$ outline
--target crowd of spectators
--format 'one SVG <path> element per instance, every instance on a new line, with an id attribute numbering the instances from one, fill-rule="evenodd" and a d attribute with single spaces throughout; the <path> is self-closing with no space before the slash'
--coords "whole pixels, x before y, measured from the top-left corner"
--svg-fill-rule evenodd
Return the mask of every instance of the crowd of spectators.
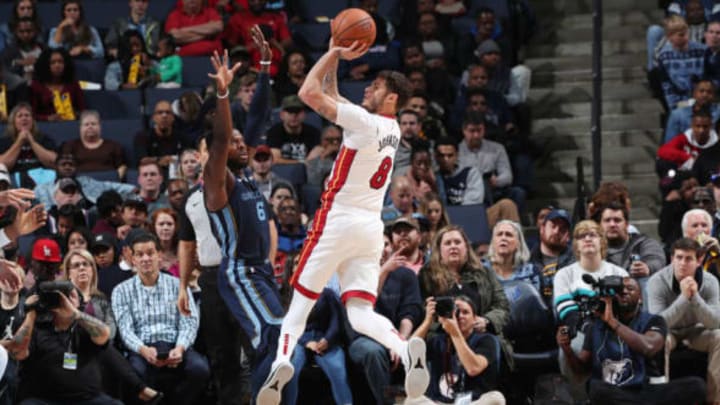
<path id="1" fill-rule="evenodd" d="M 229 170 L 246 171 L 272 208 L 274 280 L 288 303 L 288 284 L 342 142 L 342 129 L 309 111 L 296 94 L 319 51 L 327 47 L 329 31 L 318 39 L 307 33 L 327 25 L 306 14 L 301 2 L 254 0 L 166 0 L 166 15 L 151 15 L 148 0 L 128 0 L 128 13 L 106 27 L 98 26 L 80 0 L 56 2 L 59 22 L 44 27 L 35 0 L 15 0 L 6 24 L 0 25 L 0 115 L 5 133 L 0 142 L 0 244 L 5 259 L 0 259 L 0 343 L 10 354 L 0 398 L 3 403 L 115 403 L 116 399 L 142 403 L 248 403 L 250 394 L 249 336 L 234 336 L 237 352 L 217 352 L 219 337 L 205 331 L 203 319 L 232 315 L 201 299 L 201 288 L 217 282 L 203 275 L 213 248 L 209 230 L 192 229 L 189 207 L 202 203 L 202 170 L 209 157 L 204 138 L 215 114 L 215 90 L 184 87 L 183 65 L 227 47 L 231 60 L 245 63 L 230 87 L 235 140 L 247 159 L 247 167 L 229 161 Z M 414 87 L 412 96 L 397 118 L 401 133 L 385 210 L 384 248 L 375 310 L 390 319 L 401 336 L 426 338 L 432 380 L 425 397 L 416 402 L 476 400 L 483 404 L 522 403 L 535 394 L 532 384 L 538 373 L 522 355 L 545 352 L 551 370 L 564 374 L 575 397 L 603 403 L 645 396 L 679 402 L 720 404 L 720 303 L 718 288 L 720 164 L 716 126 L 720 109 L 714 101 L 720 77 L 717 59 L 720 31 L 711 2 L 692 0 L 671 3 L 665 25 L 648 29 L 648 69 L 668 110 L 664 144 L 658 151 L 658 171 L 663 199 L 658 241 L 639 232 L 630 219 L 631 192 L 620 182 L 605 182 L 590 199 L 587 218 L 577 218 L 555 203 L 530 213 L 525 201 L 533 190 L 533 145 L 527 99 L 532 72 L 519 62 L 522 27 L 532 27 L 532 11 L 524 1 L 492 2 L 498 9 L 482 6 L 482 1 L 427 1 L 391 2 L 397 9 L 383 7 L 378 0 L 356 2 L 374 18 L 378 33 L 375 43 L 360 59 L 340 62 L 338 78 L 342 95 L 352 99 L 384 68 L 404 72 Z M 292 402 L 385 403 L 396 400 L 403 371 L 399 355 L 349 328 L 333 282 L 329 283 L 313 312 L 292 361 L 297 371 L 284 396 Z M 93 104 L 92 92 L 142 92 L 153 88 L 166 89 L 169 96 L 144 105 L 146 126 L 138 132 L 104 133 L 104 117 L 113 113 Z M 50 309 L 37 295 L 51 279 L 73 284 Z M 79 79 L 75 69 L 92 58 L 103 62 L 103 80 L 95 84 Z M 688 367 L 670 354 L 691 349 L 703 368 L 696 377 L 674 378 Z M 544 329 L 523 331 L 532 336 L 529 346 L 517 332 L 530 313 L 540 311 Z M 611 275 L 622 279 L 613 297 L 598 299 L 595 284 Z M 190 252 L 192 275 L 186 284 L 177 278 Z M 59 136 L 64 121 L 76 122 L 72 136 Z M 458 208 L 477 209 L 470 217 L 457 216 Z M 22 283 L 5 282 L 3 274 L 14 274 Z M 606 306 L 594 312 L 589 306 L 600 299 Z M 197 236 L 197 250 L 183 250 Z M 188 308 L 174 305 L 180 294 Z"/>

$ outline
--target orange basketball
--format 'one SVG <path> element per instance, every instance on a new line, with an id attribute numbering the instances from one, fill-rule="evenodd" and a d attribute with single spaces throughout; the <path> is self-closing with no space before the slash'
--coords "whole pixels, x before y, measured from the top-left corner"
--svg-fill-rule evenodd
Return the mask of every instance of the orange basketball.
<path id="1" fill-rule="evenodd" d="M 354 41 L 365 43 L 370 47 L 374 43 L 376 36 L 376 28 L 373 18 L 364 10 L 357 8 L 349 8 L 341 12 L 332 20 L 331 29 L 334 45 L 345 47 L 351 46 Z"/>

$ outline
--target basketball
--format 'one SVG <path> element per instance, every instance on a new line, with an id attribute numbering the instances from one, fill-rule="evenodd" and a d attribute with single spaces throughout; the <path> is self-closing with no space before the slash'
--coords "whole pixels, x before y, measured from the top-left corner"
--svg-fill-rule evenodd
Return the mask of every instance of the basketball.
<path id="1" fill-rule="evenodd" d="M 352 8 L 341 11 L 332 21 L 331 26 L 331 31 L 334 45 L 344 47 L 350 47 L 355 40 L 366 44 L 369 48 L 374 43 L 376 36 L 376 27 L 373 19 L 366 11 L 356 8 Z"/>

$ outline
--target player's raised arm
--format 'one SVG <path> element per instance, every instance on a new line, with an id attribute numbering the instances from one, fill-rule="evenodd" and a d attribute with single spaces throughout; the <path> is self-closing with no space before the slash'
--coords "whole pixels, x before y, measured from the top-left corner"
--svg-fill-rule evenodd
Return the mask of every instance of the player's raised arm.
<path id="1" fill-rule="evenodd" d="M 216 51 L 211 59 L 215 72 L 207 75 L 216 81 L 217 93 L 217 109 L 213 127 L 212 136 L 206 140 L 210 158 L 204 168 L 203 176 L 205 191 L 205 200 L 207 208 L 212 212 L 221 209 L 227 204 L 228 196 L 227 188 L 228 178 L 232 176 L 226 169 L 228 150 L 232 132 L 231 114 L 229 100 L 229 85 L 235 73 L 240 67 L 239 63 L 229 69 L 229 59 L 227 49 L 221 58 Z"/>
<path id="2" fill-rule="evenodd" d="M 349 47 L 332 47 L 317 61 L 308 74 L 298 94 L 303 102 L 319 114 L 330 121 L 335 123 L 337 116 L 337 99 L 328 94 L 323 91 L 323 82 L 331 69 L 337 70 L 338 59 L 352 60 L 364 54 L 368 50 L 368 46 L 356 41 Z M 335 71 L 333 77 L 337 77 Z"/>
<path id="3" fill-rule="evenodd" d="M 323 92 L 337 101 L 346 103 L 350 103 L 350 101 L 339 95 L 337 77 L 337 73 L 339 58 L 335 58 L 329 67 L 325 74 L 323 81 Z M 334 46 L 333 39 L 331 36 L 329 44 L 329 49 L 332 49 Z"/>

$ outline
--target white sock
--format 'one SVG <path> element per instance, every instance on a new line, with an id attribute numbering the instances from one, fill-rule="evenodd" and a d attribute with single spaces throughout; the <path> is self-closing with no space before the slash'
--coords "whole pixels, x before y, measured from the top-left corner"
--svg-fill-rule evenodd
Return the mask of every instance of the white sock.
<path id="1" fill-rule="evenodd" d="M 354 330 L 375 340 L 382 345 L 400 355 L 404 363 L 406 357 L 407 343 L 400 335 L 389 320 L 383 316 L 375 312 L 370 302 L 366 300 L 358 298 L 350 298 L 346 303 L 347 312 L 349 321 Z"/>
<path id="2" fill-rule="evenodd" d="M 279 341 L 275 360 L 273 364 L 276 365 L 281 361 L 285 361 L 289 362 L 297 343 L 297 339 L 301 336 L 305 329 L 308 316 L 317 301 L 313 300 L 295 291 L 288 309 L 282 323 Z"/>

